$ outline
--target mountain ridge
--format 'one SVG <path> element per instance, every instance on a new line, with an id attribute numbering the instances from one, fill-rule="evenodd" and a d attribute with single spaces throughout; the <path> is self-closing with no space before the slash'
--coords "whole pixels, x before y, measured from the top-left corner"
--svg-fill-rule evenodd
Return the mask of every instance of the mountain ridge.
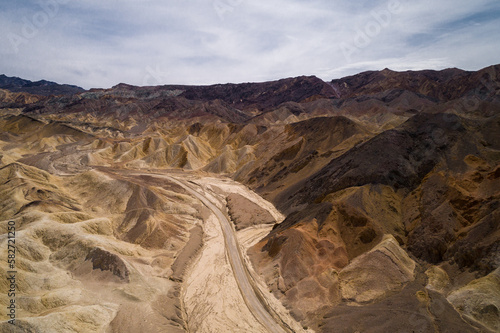
<path id="1" fill-rule="evenodd" d="M 47 96 L 26 106 L 25 112 L 50 113 L 57 109 L 57 112 L 80 112 L 101 109 L 106 105 L 105 112 L 118 114 L 122 117 L 129 114 L 133 117 L 144 115 L 145 119 L 215 117 L 223 121 L 244 123 L 266 118 L 292 118 L 304 113 L 313 114 L 324 112 L 324 108 L 351 114 L 369 114 L 373 116 L 383 113 L 403 114 L 421 111 L 429 106 L 455 101 L 462 97 L 460 108 L 468 108 L 467 104 L 476 103 L 494 93 L 499 81 L 500 65 L 493 65 L 476 72 L 469 72 L 456 69 L 447 69 L 440 71 L 416 71 L 396 72 L 388 70 L 364 72 L 356 75 L 326 82 L 314 76 L 303 76 L 259 83 L 221 84 L 200 86 L 170 85 L 139 87 L 122 83 L 107 89 L 93 89 L 76 94 L 56 97 Z"/>
<path id="2" fill-rule="evenodd" d="M 31 92 L 36 94 L 36 87 L 50 87 L 57 93 L 59 89 L 62 94 L 66 95 L 83 92 L 132 90 L 141 91 L 182 90 L 182 95 L 189 99 L 208 100 L 221 99 L 234 103 L 238 103 L 235 97 L 230 94 L 239 89 L 245 92 L 256 90 L 263 94 L 263 88 L 276 87 L 283 89 L 288 84 L 299 86 L 304 84 L 317 85 L 315 91 L 323 97 L 341 98 L 343 99 L 356 96 L 360 94 L 371 94 L 394 88 L 391 84 L 403 86 L 408 90 L 414 91 L 417 86 L 428 83 L 428 81 L 434 81 L 438 84 L 449 84 L 449 81 L 465 77 L 470 80 L 477 79 L 477 76 L 490 75 L 496 75 L 500 69 L 500 64 L 485 67 L 476 71 L 467 71 L 455 67 L 438 70 L 418 70 L 394 71 L 387 68 L 380 70 L 370 70 L 332 80 L 323 80 L 314 75 L 305 75 L 274 80 L 257 82 L 221 83 L 206 85 L 188 85 L 170 84 L 151 86 L 137 86 L 125 83 L 119 83 L 110 88 L 94 88 L 87 90 L 75 85 L 61 84 L 44 80 L 32 81 L 16 77 L 9 77 L 0 73 L 0 89 L 5 89 L 14 92 Z M 38 94 L 49 95 L 50 90 L 49 90 Z M 288 99 L 294 101 L 300 101 L 300 97 Z M 409 76 L 413 77 L 413 82 L 402 82 L 409 81 Z M 375 88 L 370 83 L 375 83 Z M 430 94 L 433 98 L 436 94 Z"/>
<path id="3" fill-rule="evenodd" d="M 75 85 L 61 84 L 45 80 L 32 81 L 24 79 L 17 77 L 9 77 L 3 74 L 0 74 L 0 89 L 8 90 L 12 92 L 24 92 L 33 94 L 38 95 L 48 96 L 53 95 L 71 95 L 85 91 L 86 90 Z"/>

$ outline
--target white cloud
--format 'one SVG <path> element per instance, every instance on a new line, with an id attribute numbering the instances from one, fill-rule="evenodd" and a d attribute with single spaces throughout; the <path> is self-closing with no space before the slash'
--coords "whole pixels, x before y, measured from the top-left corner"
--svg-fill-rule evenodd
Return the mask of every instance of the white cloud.
<path id="1" fill-rule="evenodd" d="M 292 0 L 250 1 L 246 0 L 182 1 L 168 2 L 157 0 L 131 1 L 97 1 L 73 2 L 65 0 L 39 0 L 43 3 L 61 2 L 56 14 L 51 16 L 39 3 L 8 3 L 6 10 L 0 10 L 0 73 L 34 79 L 46 79 L 89 87 L 108 87 L 121 82 L 140 85 L 176 83 L 189 84 L 260 81 L 300 75 L 317 75 L 326 80 L 364 70 L 388 68 L 397 70 L 430 68 L 437 69 L 452 66 L 475 69 L 495 63 L 500 46 L 495 30 L 500 22 L 491 13 L 500 13 L 500 4 L 494 0 L 467 1 L 463 0 L 419 1 L 400 0 L 400 10 L 385 21 L 389 3 L 399 0 L 354 2 L 317 0 L 304 1 Z M 25 38 L 30 23 L 35 25 L 36 32 Z M 33 19 L 43 19 L 44 13 L 50 19 L 36 23 Z M 12 42 L 11 36 L 21 36 L 19 40 Z M 346 58 L 346 45 L 351 47 Z"/>

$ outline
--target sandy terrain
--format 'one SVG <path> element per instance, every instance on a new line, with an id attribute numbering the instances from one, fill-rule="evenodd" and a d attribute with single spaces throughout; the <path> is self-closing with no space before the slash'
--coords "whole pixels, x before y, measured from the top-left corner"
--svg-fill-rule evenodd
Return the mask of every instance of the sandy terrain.
<path id="1" fill-rule="evenodd" d="M 249 310 L 239 290 L 226 254 L 223 234 L 217 217 L 211 214 L 204 224 L 205 236 L 205 244 L 200 255 L 194 263 L 185 280 L 183 296 L 187 314 L 188 324 L 188 330 L 195 332 L 267 332 L 265 328 L 257 321 Z"/>
<path id="2" fill-rule="evenodd" d="M 259 296 L 276 318 L 284 324 L 287 329 L 296 332 L 303 332 L 305 331 L 291 316 L 289 312 L 275 296 L 268 292 L 267 286 L 261 276 L 256 273 L 246 253 L 248 249 L 264 237 L 272 229 L 272 225 L 267 224 L 259 224 L 241 230 L 237 232 L 237 236 L 239 244 L 240 253 L 244 262 L 251 277 L 252 283 L 258 290 Z M 215 203 L 222 207 L 225 201 L 225 198 L 232 194 L 238 194 L 244 197 L 263 209 L 277 221 L 282 221 L 284 217 L 276 209 L 273 205 L 245 187 L 245 186 L 227 179 L 214 177 L 203 177 L 192 181 L 200 185 L 205 189 L 204 194 L 208 197 L 212 197 Z M 276 332 L 275 328 L 270 330 Z"/>

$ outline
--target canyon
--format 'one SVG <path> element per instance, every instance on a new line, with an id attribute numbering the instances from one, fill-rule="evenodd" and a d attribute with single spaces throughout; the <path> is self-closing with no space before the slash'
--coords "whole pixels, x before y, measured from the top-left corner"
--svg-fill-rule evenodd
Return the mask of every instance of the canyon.
<path id="1" fill-rule="evenodd" d="M 0 313 L 0 332 L 15 332 L 500 332 L 500 64 L 474 72 L 455 69 L 397 72 L 384 68 L 326 82 L 312 75 L 267 82 L 195 86 L 173 85 L 139 87 L 121 83 L 109 89 L 86 89 L 44 81 L 34 82 L 0 76 L 0 207 L 2 276 L 7 276 L 8 225 L 15 225 L 17 288 L 15 325 L 10 324 L 6 310 Z M 5 310 L 10 302 L 8 279 L 0 282 L 0 304 Z"/>

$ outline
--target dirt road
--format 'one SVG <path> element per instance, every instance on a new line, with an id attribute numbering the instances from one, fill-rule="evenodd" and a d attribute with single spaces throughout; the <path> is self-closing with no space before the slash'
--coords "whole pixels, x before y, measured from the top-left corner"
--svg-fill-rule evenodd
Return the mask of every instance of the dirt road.
<path id="1" fill-rule="evenodd" d="M 223 231 L 226 244 L 227 253 L 236 279 L 243 297 L 249 309 L 259 322 L 266 327 L 269 332 L 275 332 L 280 333 L 288 332 L 282 327 L 276 321 L 270 314 L 259 298 L 250 280 L 250 278 L 244 265 L 239 249 L 235 233 L 230 222 L 218 207 L 211 202 L 207 197 L 195 190 L 185 182 L 169 176 L 162 176 L 181 186 L 191 194 L 197 198 L 215 214 L 220 222 Z"/>

